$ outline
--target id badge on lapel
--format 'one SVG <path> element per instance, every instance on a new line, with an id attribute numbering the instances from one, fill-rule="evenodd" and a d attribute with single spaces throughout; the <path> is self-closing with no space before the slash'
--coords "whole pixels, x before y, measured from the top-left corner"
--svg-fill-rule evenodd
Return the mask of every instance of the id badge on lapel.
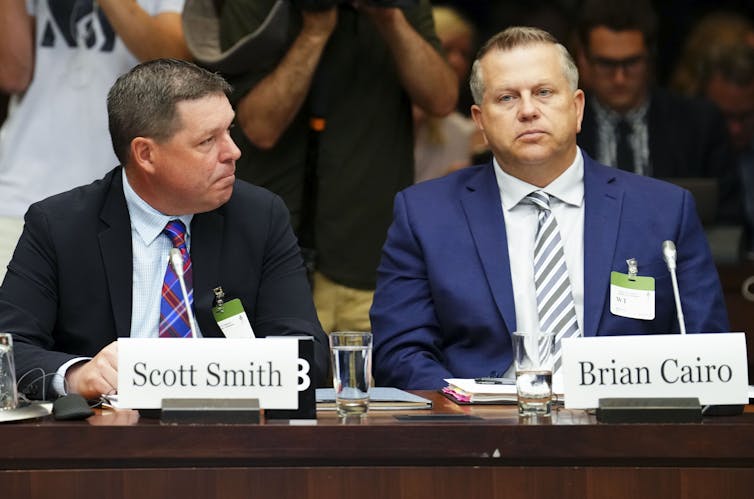
<path id="1" fill-rule="evenodd" d="M 629 318 L 644 320 L 653 320 L 655 316 L 655 280 L 652 276 L 638 276 L 638 266 L 635 259 L 627 260 L 629 270 L 628 274 L 612 271 L 610 278 L 610 310 L 613 315 Z"/>
<path id="2" fill-rule="evenodd" d="M 226 338 L 242 338 L 251 339 L 256 338 L 240 299 L 236 298 L 225 302 L 225 294 L 221 287 L 218 287 L 213 290 L 215 294 L 215 305 L 212 309 L 212 313 L 215 320 Z"/>

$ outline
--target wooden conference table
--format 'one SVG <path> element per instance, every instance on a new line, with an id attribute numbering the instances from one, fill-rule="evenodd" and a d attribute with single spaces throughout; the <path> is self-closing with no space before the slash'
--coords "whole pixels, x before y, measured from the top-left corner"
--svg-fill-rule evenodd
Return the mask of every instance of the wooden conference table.
<path id="1" fill-rule="evenodd" d="M 433 392 L 416 392 L 434 400 L 432 411 L 371 412 L 365 420 L 340 421 L 333 412 L 320 412 L 315 424 L 292 424 L 288 421 L 273 421 L 257 425 L 166 424 L 154 419 L 140 418 L 137 412 L 101 410 L 85 421 L 62 422 L 47 418 L 0 425 L 0 497 L 6 499 L 47 497 L 64 498 L 246 498 L 250 497 L 339 499 L 402 498 L 412 499 L 475 498 L 747 498 L 754 497 L 754 405 L 738 416 L 710 417 L 698 424 L 601 424 L 584 411 L 557 410 L 549 420 L 520 421 L 514 406 L 459 406 Z M 398 421 L 397 413 L 417 417 L 411 421 Z M 449 416 L 481 419 L 443 419 Z"/>

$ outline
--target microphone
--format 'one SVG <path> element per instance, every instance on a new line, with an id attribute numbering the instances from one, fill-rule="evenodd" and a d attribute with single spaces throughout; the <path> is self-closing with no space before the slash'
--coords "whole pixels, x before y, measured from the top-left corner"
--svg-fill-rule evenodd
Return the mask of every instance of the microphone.
<path id="1" fill-rule="evenodd" d="M 178 278 L 181 290 L 185 308 L 186 308 L 192 338 L 197 338 L 196 325 L 192 309 L 191 309 L 184 277 L 183 256 L 178 248 L 171 248 L 169 258 L 170 263 Z"/>
<path id="2" fill-rule="evenodd" d="M 662 248 L 663 258 L 668 266 L 669 269 L 676 270 L 676 261 L 677 253 L 676 248 L 673 241 L 667 240 L 662 243 Z"/>
<path id="3" fill-rule="evenodd" d="M 677 280 L 676 271 L 676 263 L 677 253 L 675 245 L 673 241 L 667 240 L 662 243 L 662 248 L 663 258 L 666 263 L 671 276 L 672 283 L 675 302 L 677 311 L 677 315 L 681 334 L 686 334 L 685 323 L 681 305 L 680 296 Z"/>

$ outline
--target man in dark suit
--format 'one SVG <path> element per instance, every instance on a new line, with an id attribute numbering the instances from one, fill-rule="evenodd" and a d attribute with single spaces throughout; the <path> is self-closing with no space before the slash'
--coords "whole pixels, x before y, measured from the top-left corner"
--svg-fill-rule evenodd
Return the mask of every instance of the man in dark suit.
<path id="1" fill-rule="evenodd" d="M 657 30 L 656 16 L 649 0 L 587 0 L 583 6 L 579 29 L 579 63 L 588 89 L 581 132 L 578 137 L 578 144 L 582 149 L 602 163 L 639 174 L 660 178 L 681 177 L 708 177 L 721 179 L 724 196 L 732 193 L 733 158 L 726 135 L 722 116 L 710 103 L 673 94 L 653 85 L 652 65 L 656 46 Z"/>
<path id="2" fill-rule="evenodd" d="M 119 78 L 108 94 L 108 112 L 113 146 L 121 164 L 101 180 L 31 205 L 25 219 L 25 226 L 0 291 L 0 330 L 13 333 L 17 374 L 23 391 L 35 397 L 69 391 L 90 398 L 117 390 L 117 338 L 185 335 L 190 320 L 179 292 L 170 296 L 166 266 L 172 246 L 182 250 L 189 297 L 202 337 L 223 337 L 223 333 L 211 313 L 215 287 L 221 287 L 227 299 L 240 298 L 256 338 L 274 335 L 302 335 L 314 337 L 315 376 L 328 372 L 327 340 L 318 322 L 297 243 L 290 227 L 287 209 L 278 197 L 263 189 L 235 180 L 235 162 L 241 154 L 229 135 L 234 114 L 227 97 L 231 87 L 220 77 L 181 60 L 160 60 L 142 64 Z M 180 228 L 180 245 L 162 230 L 169 223 Z M 166 302 L 172 300 L 170 311 L 161 308 Z M 167 319 L 175 314 L 177 323 Z"/>
<path id="3" fill-rule="evenodd" d="M 378 284 L 372 311 L 376 383 L 414 389 L 432 389 L 444 386 L 443 379 L 509 374 L 512 367 L 512 332 L 540 330 L 555 333 L 558 342 L 566 337 L 626 334 L 672 333 L 678 331 L 671 279 L 662 257 L 662 241 L 674 240 L 678 248 L 678 279 L 688 332 L 722 332 L 729 328 L 718 277 L 690 193 L 670 184 L 599 165 L 575 145 L 584 107 L 584 93 L 577 89 L 578 72 L 568 52 L 547 33 L 533 28 L 509 28 L 486 42 L 472 68 L 471 85 L 475 103 L 471 113 L 494 154 L 493 162 L 407 188 L 396 196 L 394 215 L 378 270 Z M 649 301 L 637 304 L 636 310 L 610 310 L 620 293 L 610 285 L 613 271 L 626 275 L 632 258 L 639 276 L 652 277 L 654 290 Z"/>

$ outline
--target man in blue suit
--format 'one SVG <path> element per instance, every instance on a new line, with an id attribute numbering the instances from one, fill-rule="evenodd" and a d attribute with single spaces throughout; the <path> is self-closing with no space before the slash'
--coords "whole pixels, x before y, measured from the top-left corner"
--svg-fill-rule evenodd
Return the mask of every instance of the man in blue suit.
<path id="1" fill-rule="evenodd" d="M 471 85 L 475 103 L 471 111 L 494 155 L 493 162 L 410 187 L 396 196 L 394 214 L 378 271 L 378 283 L 371 314 L 374 334 L 376 383 L 411 389 L 436 389 L 445 385 L 443 378 L 510 374 L 512 367 L 511 332 L 540 329 L 555 332 L 557 337 L 678 332 L 671 279 L 662 256 L 662 241 L 673 240 L 678 248 L 678 280 L 688 332 L 726 332 L 728 324 L 719 281 L 690 193 L 675 186 L 597 164 L 575 145 L 584 110 L 584 93 L 577 88 L 578 72 L 568 52 L 548 33 L 532 28 L 510 28 L 492 38 L 481 50 L 472 70 Z M 654 278 L 655 296 L 629 310 L 610 311 L 620 293 L 611 286 L 611 272 L 627 273 L 632 258 L 639 276 Z M 530 194 L 548 205 L 537 205 Z M 551 278 L 558 280 L 551 287 L 546 281 Z"/>

